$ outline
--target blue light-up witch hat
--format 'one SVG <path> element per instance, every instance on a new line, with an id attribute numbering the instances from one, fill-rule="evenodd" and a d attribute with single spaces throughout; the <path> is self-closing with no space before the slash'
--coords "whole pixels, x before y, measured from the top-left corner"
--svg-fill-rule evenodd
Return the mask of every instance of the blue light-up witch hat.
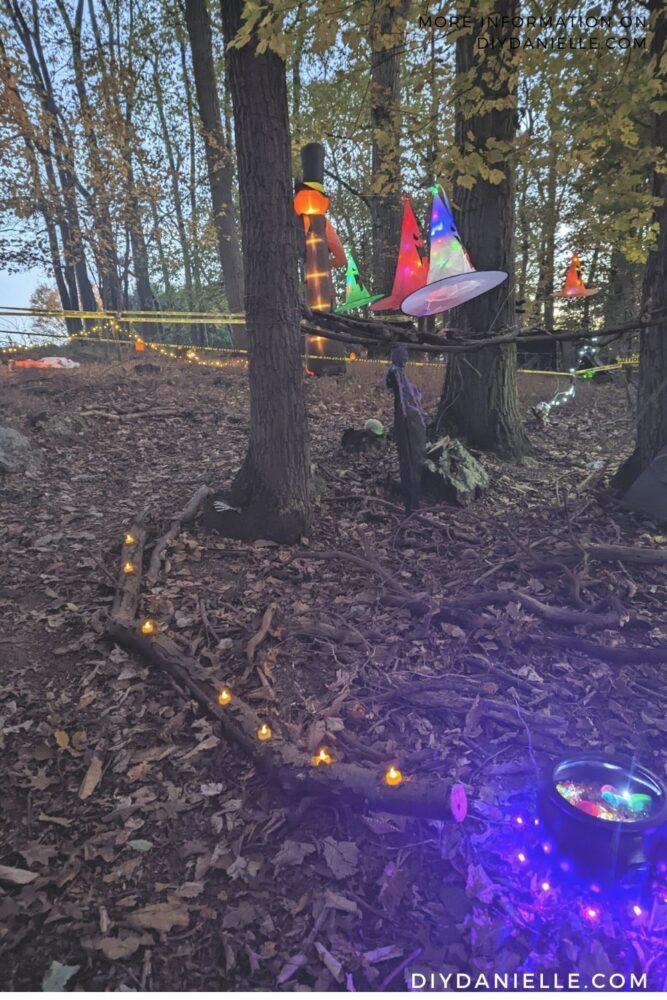
<path id="1" fill-rule="evenodd" d="M 430 250 L 428 278 L 426 284 L 406 297 L 401 304 L 401 312 L 413 316 L 428 316 L 449 310 L 495 287 L 509 276 L 503 271 L 475 271 L 458 233 L 450 204 L 442 188 L 438 186 L 433 189 L 434 195 L 430 223 Z"/>

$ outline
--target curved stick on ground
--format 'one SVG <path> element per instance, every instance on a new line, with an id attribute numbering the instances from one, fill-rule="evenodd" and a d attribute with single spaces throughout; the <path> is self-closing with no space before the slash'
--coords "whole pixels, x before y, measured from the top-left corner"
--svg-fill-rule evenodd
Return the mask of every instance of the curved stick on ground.
<path id="1" fill-rule="evenodd" d="M 667 663 L 667 646 L 641 647 L 617 646 L 605 646 L 583 638 L 571 636 L 563 636 L 544 633 L 538 635 L 529 635 L 520 637 L 518 641 L 541 645 L 546 648 L 550 647 L 567 650 L 575 650 L 606 662 L 629 664 L 640 664 Z"/>
<path id="2" fill-rule="evenodd" d="M 513 589 L 506 590 L 486 592 L 458 598 L 453 602 L 454 606 L 469 608 L 492 605 L 505 605 L 512 602 L 519 603 L 526 609 L 555 624 L 568 625 L 586 625 L 598 628 L 607 628 L 619 625 L 619 611 L 611 611 L 601 614 L 591 611 L 576 611 L 545 604 L 532 596 Z"/>
<path id="3" fill-rule="evenodd" d="M 149 567 L 146 576 L 147 582 L 152 586 L 156 583 L 161 567 L 162 555 L 166 548 L 178 535 L 183 525 L 193 521 L 203 503 L 214 492 L 211 488 L 204 485 L 197 490 L 183 510 L 172 519 L 169 529 L 157 540 L 151 556 Z"/>

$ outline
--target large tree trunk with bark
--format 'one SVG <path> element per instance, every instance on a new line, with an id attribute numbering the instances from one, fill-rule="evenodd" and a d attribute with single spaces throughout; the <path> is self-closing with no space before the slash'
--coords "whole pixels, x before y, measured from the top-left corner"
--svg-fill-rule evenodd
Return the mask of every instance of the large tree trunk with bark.
<path id="1" fill-rule="evenodd" d="M 403 208 L 400 154 L 400 83 L 401 59 L 404 48 L 406 19 L 410 9 L 410 0 L 374 0 L 370 26 L 371 62 L 371 86 L 372 172 L 370 202 L 372 229 L 372 268 L 374 289 L 388 295 L 393 281 Z"/>
<path id="2" fill-rule="evenodd" d="M 636 446 L 633 454 L 618 471 L 615 484 L 622 488 L 627 486 L 649 465 L 660 450 L 667 445 L 667 176 L 662 165 L 667 154 L 667 112 L 664 108 L 656 110 L 653 121 L 653 142 L 656 152 L 652 183 L 652 194 L 656 199 L 654 222 L 658 228 L 657 243 L 650 253 L 647 262 L 642 293 L 643 313 L 659 312 L 660 321 L 642 331 L 640 339 L 640 357 Z M 655 75 L 664 94 L 667 85 L 664 54 L 667 41 L 667 13 L 660 0 L 650 0 L 652 34 L 651 53 L 655 63 Z"/>
<path id="3" fill-rule="evenodd" d="M 249 340 L 250 438 L 245 462 L 231 490 L 230 502 L 243 510 L 215 521 L 213 500 L 206 521 L 228 534 L 246 538 L 268 538 L 287 543 L 295 542 L 307 529 L 310 521 L 309 488 L 309 463 L 297 278 L 297 253 L 292 198 L 291 157 L 285 67 L 281 59 L 270 50 L 257 55 L 257 34 L 240 48 L 229 48 L 242 23 L 243 0 L 223 0 L 221 7 L 235 122 L 245 276 L 245 308 Z"/>
<path id="4" fill-rule="evenodd" d="M 232 153 L 223 130 L 213 57 L 211 24 L 205 0 L 185 0 L 185 15 L 191 50 L 198 109 L 202 127 L 201 132 L 205 150 L 214 223 L 218 247 L 218 252 L 227 301 L 230 311 L 239 312 L 243 310 L 244 294 L 243 264 L 240 253 L 236 215 L 233 200 L 233 170 Z M 238 339 L 242 334 L 234 333 L 235 346 L 242 346 Z"/>
<path id="5" fill-rule="evenodd" d="M 438 416 L 438 426 L 459 435 L 473 447 L 493 451 L 514 458 L 520 457 L 525 447 L 525 437 L 521 422 L 516 381 L 516 348 L 514 344 L 451 356 L 449 360 Z M 507 281 L 456 310 L 453 325 L 471 333 L 507 330 L 516 326 L 514 282 L 514 166 L 507 151 L 502 161 L 489 163 L 493 168 L 502 170 L 504 176 L 500 183 L 492 183 L 478 175 L 471 189 L 459 183 L 455 186 L 454 197 L 462 240 L 478 270 L 506 270 L 509 276 Z M 457 142 L 464 157 L 477 149 L 485 150 L 489 141 L 506 143 L 508 151 L 516 133 L 516 65 L 508 48 L 479 50 L 476 46 L 477 31 L 476 27 L 456 41 L 456 62 L 459 81 L 474 88 L 465 95 L 457 113 Z M 517 0 L 501 0 L 496 6 L 497 13 L 512 16 L 518 11 Z M 490 100 L 500 104 L 500 108 L 487 110 Z M 505 37 L 511 29 L 497 29 L 499 36 Z"/>

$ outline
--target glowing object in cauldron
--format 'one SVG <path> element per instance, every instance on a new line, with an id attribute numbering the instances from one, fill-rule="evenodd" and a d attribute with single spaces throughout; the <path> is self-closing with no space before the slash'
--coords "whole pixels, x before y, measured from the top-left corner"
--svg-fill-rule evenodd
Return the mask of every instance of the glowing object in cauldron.
<path id="1" fill-rule="evenodd" d="M 221 706 L 225 706 L 229 704 L 232 700 L 232 695 L 228 688 L 223 687 L 218 696 L 218 702 Z"/>
<path id="2" fill-rule="evenodd" d="M 403 780 L 403 776 L 400 770 L 399 770 L 392 765 L 387 770 L 384 777 L 385 783 L 389 786 L 394 787 L 400 785 Z"/>
<path id="3" fill-rule="evenodd" d="M 608 821 L 633 822 L 644 818 L 649 814 L 652 801 L 651 796 L 644 793 L 631 793 L 629 788 L 619 792 L 614 786 L 606 784 L 599 788 L 577 783 L 569 779 L 556 784 L 556 790 L 566 801 L 579 810 L 597 818 Z"/>

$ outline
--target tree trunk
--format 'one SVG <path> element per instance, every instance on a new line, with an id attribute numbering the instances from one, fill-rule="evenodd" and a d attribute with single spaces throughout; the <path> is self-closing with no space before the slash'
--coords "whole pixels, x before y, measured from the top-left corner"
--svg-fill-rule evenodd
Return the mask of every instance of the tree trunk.
<path id="1" fill-rule="evenodd" d="M 620 249 L 614 245 L 611 250 L 607 282 L 607 293 L 604 305 L 604 327 L 623 324 L 630 321 L 639 314 L 640 310 L 643 269 L 641 265 L 628 260 Z"/>
<path id="2" fill-rule="evenodd" d="M 529 319 L 529 325 L 541 324 L 550 331 L 554 326 L 554 301 L 552 294 L 554 287 L 555 244 L 557 220 L 557 179 L 556 166 L 557 151 L 551 143 L 550 148 L 545 187 L 538 181 L 541 198 L 541 207 L 540 214 L 541 228 L 539 242 L 539 258 L 538 277 L 534 304 Z"/>
<path id="3" fill-rule="evenodd" d="M 527 293 L 528 267 L 530 255 L 530 230 L 527 211 L 528 173 L 524 166 L 521 172 L 520 195 L 518 205 L 518 221 L 521 238 L 520 245 L 520 263 L 516 298 L 521 303 L 525 302 Z"/>
<path id="4" fill-rule="evenodd" d="M 182 77 L 186 100 L 188 127 L 189 188 L 188 195 L 190 216 L 189 227 L 193 281 L 198 307 L 201 307 L 201 252 L 198 234 L 197 175 L 197 153 L 194 99 L 192 91 L 192 84 L 187 59 L 187 51 L 182 31 L 179 24 L 178 38 Z M 205 332 L 206 327 L 202 326 L 200 331 Z M 205 344 L 205 339 L 200 342 Z"/>
<path id="5" fill-rule="evenodd" d="M 245 278 L 245 307 L 249 340 L 250 436 L 246 460 L 232 488 L 231 503 L 244 508 L 241 514 L 231 514 L 232 526 L 226 526 L 224 532 L 247 538 L 268 537 L 280 542 L 293 543 L 307 530 L 310 521 L 309 486 L 309 464 L 297 279 L 297 254 L 292 196 L 291 157 L 285 67 L 279 56 L 269 50 L 257 55 L 257 33 L 241 48 L 228 48 L 242 24 L 243 0 L 223 0 L 221 6 L 236 131 Z"/>
<path id="6" fill-rule="evenodd" d="M 125 165 L 125 223 L 127 227 L 132 254 L 136 292 L 140 310 L 147 311 L 158 311 L 160 306 L 151 286 L 148 253 L 144 231 L 141 207 L 134 171 L 135 136 L 132 122 L 135 74 L 133 65 L 134 47 L 133 5 L 129 4 L 130 27 L 127 42 L 124 52 L 116 35 L 117 24 L 112 10 L 106 3 L 102 4 L 102 13 L 106 23 L 108 35 L 107 45 L 103 43 L 97 19 L 94 0 L 88 0 L 89 18 L 94 40 L 102 94 L 119 127 L 119 150 Z M 162 325 L 145 323 L 139 326 L 141 335 L 145 340 L 160 339 Z M 125 96 L 125 109 L 122 108 L 121 94 Z M 127 286 L 123 296 L 127 300 Z"/>
<path id="7" fill-rule="evenodd" d="M 160 77 L 160 72 L 157 55 L 153 57 L 153 81 L 156 104 L 168 166 L 168 174 L 170 178 L 174 210 L 181 249 L 185 282 L 186 299 L 190 310 L 194 309 L 193 294 L 192 268 L 188 235 L 185 222 L 180 186 L 179 167 L 176 160 L 164 108 L 164 100 Z"/>
<path id="8" fill-rule="evenodd" d="M 642 331 L 640 338 L 640 357 L 636 446 L 634 452 L 619 470 L 614 484 L 624 489 L 649 465 L 660 450 L 667 445 L 667 175 L 661 165 L 667 153 L 667 113 L 663 102 L 653 115 L 653 142 L 656 152 L 652 181 L 652 193 L 656 201 L 653 220 L 658 228 L 657 243 L 648 256 L 644 279 L 642 296 L 643 312 L 660 311 L 660 322 Z M 664 54 L 667 41 L 667 14 L 661 0 L 650 0 L 649 6 L 652 28 L 651 54 L 655 62 L 657 79 L 664 94 L 667 83 Z"/>
<path id="9" fill-rule="evenodd" d="M 97 307 L 87 270 L 76 195 L 74 150 L 71 143 L 61 127 L 62 117 L 57 106 L 53 85 L 44 55 L 36 6 L 33 7 L 33 22 L 29 25 L 18 2 L 4 3 L 24 48 L 36 92 L 44 117 L 44 127 L 49 135 L 48 141 L 42 145 L 48 148 L 48 158 L 52 159 L 59 182 L 66 223 L 61 224 L 70 300 L 78 298 L 84 311 L 95 312 Z M 76 288 L 71 284 L 74 276 Z"/>
<path id="10" fill-rule="evenodd" d="M 516 381 L 516 345 L 510 345 L 450 356 L 438 416 L 438 427 L 447 429 L 465 439 L 470 446 L 517 458 L 523 453 L 526 442 L 521 422 Z M 478 176 L 471 190 L 457 183 L 454 193 L 462 241 L 478 271 L 500 269 L 508 272 L 508 280 L 456 310 L 454 326 L 472 332 L 510 329 L 516 326 L 514 287 L 514 165 L 508 152 L 503 163 L 504 178 L 496 185 Z M 457 142 L 464 157 L 478 149 L 485 150 L 489 141 L 506 143 L 508 151 L 516 133 L 516 69 L 513 56 L 506 48 L 485 50 L 481 62 L 475 62 L 477 27 L 471 33 L 460 36 L 456 43 L 456 60 L 458 79 L 478 88 L 479 97 L 464 97 L 465 103 L 458 109 L 456 122 Z M 498 14 L 516 15 L 518 0 L 501 0 L 496 6 Z M 499 109 L 487 110 L 490 99 L 502 104 Z M 499 29 L 498 34 L 505 38 L 510 30 Z"/>
<path id="11" fill-rule="evenodd" d="M 586 287 L 593 288 L 597 277 L 597 273 L 600 251 L 600 247 L 596 245 L 591 258 L 591 263 L 586 282 Z M 581 325 L 585 328 L 589 328 L 591 320 L 591 297 L 586 297 L 583 302 L 583 312 L 581 321 Z"/>
<path id="12" fill-rule="evenodd" d="M 373 288 L 387 295 L 392 288 L 403 209 L 400 152 L 400 84 L 401 58 L 404 48 L 406 19 L 410 9 L 410 0 L 399 0 L 398 4 L 387 0 L 374 0 L 370 27 L 371 63 L 370 116 L 372 135 L 372 173 L 370 199 L 373 250 L 372 258 Z"/>
<path id="13" fill-rule="evenodd" d="M 78 301 L 76 297 L 76 284 L 73 274 L 63 262 L 57 232 L 56 218 L 62 219 L 63 213 L 49 150 L 40 139 L 39 132 L 33 125 L 21 94 L 3 43 L 0 37 L 0 80 L 3 88 L 0 96 L 7 118 L 21 136 L 25 149 L 26 162 L 32 186 L 32 198 L 43 218 L 48 240 L 53 271 L 63 310 L 78 310 Z M 68 333 L 79 333 L 82 329 L 81 319 L 69 317 L 65 320 Z M 46 174 L 46 190 L 42 181 L 39 166 L 41 158 Z M 75 297 L 71 297 L 70 286 Z"/>
<path id="14" fill-rule="evenodd" d="M 100 273 L 100 291 L 104 307 L 114 311 L 122 308 L 122 293 L 116 244 L 111 218 L 110 197 L 107 174 L 103 165 L 95 125 L 95 116 L 87 92 L 81 37 L 84 0 L 77 0 L 74 23 L 71 19 L 63 0 L 55 0 L 70 38 L 74 75 L 87 151 L 89 180 L 92 191 L 87 194 L 87 204 L 94 222 L 94 250 Z"/>
<path id="15" fill-rule="evenodd" d="M 223 130 L 213 57 L 211 24 L 205 0 L 185 0 L 185 15 L 191 49 L 198 108 L 202 126 L 202 137 L 204 144 L 219 258 L 228 306 L 231 312 L 243 311 L 244 293 L 243 263 L 240 252 L 237 233 L 238 229 L 233 199 L 233 164 L 231 152 Z M 243 346 L 238 339 L 244 334 L 234 332 L 235 347 Z"/>

